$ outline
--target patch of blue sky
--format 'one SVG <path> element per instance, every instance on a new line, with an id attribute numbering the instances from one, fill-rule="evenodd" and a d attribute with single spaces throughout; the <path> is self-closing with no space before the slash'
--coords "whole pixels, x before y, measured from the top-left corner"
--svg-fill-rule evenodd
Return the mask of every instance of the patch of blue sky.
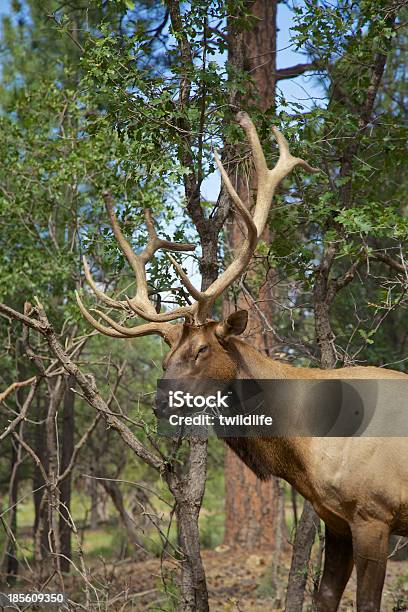
<path id="1" fill-rule="evenodd" d="M 10 11 L 10 0 L 0 0 L 0 17 L 1 17 L 8 14 Z"/>
<path id="2" fill-rule="evenodd" d="M 325 106 L 327 99 L 321 81 L 312 73 L 298 76 L 298 77 L 279 81 L 277 87 L 278 109 L 291 113 L 291 104 L 298 104 L 306 111 L 318 106 Z M 291 29 L 294 25 L 292 9 L 284 4 L 279 4 L 277 18 L 278 33 L 277 38 L 277 65 L 278 69 L 290 67 L 300 63 L 307 63 L 307 58 L 304 53 L 296 49 Z M 203 199 L 214 202 L 218 196 L 220 188 L 220 177 L 218 172 L 214 172 L 203 181 L 202 188 Z M 225 57 L 218 56 L 216 61 L 225 61 Z"/>

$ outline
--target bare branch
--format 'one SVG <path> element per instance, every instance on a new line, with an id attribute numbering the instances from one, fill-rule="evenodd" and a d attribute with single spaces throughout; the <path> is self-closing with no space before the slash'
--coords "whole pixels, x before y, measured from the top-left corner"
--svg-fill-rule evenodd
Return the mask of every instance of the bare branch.
<path id="1" fill-rule="evenodd" d="M 406 264 L 405 265 L 397 260 L 393 258 L 386 253 L 376 253 L 371 257 L 374 259 L 386 263 L 389 267 L 398 272 L 401 272 L 407 274 L 408 268 Z"/>
<path id="2" fill-rule="evenodd" d="M 302 75 L 306 72 L 313 71 L 318 69 L 318 65 L 314 62 L 307 63 L 300 63 L 293 66 L 276 70 L 275 76 L 277 81 L 282 80 L 293 78 Z"/>
<path id="3" fill-rule="evenodd" d="M 34 376 L 24 381 L 20 381 L 14 382 L 4 391 L 0 393 L 0 403 L 1 403 L 15 390 L 26 386 L 36 381 L 36 377 Z"/>
<path id="4" fill-rule="evenodd" d="M 77 383 L 83 392 L 85 398 L 89 404 L 102 414 L 108 425 L 117 431 L 125 442 L 133 451 L 138 456 L 149 465 L 162 473 L 166 471 L 166 466 L 164 462 L 155 455 L 146 449 L 143 445 L 134 435 L 129 428 L 122 423 L 117 417 L 110 412 L 109 407 L 100 394 L 93 381 L 84 375 L 77 365 L 72 361 L 58 340 L 41 303 L 37 300 L 37 310 L 42 331 L 51 350 L 61 363 L 66 371 L 74 377 Z"/>

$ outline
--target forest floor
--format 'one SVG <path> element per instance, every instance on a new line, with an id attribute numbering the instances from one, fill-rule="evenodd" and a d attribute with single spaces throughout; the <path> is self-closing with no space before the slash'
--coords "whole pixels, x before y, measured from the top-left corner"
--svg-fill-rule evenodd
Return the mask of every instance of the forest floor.
<path id="1" fill-rule="evenodd" d="M 281 593 L 276 593 L 271 586 L 271 574 L 272 556 L 265 551 L 232 550 L 221 545 L 215 550 L 204 550 L 203 555 L 209 592 L 211 612 L 268 612 L 284 610 L 284 588 L 287 583 L 287 575 L 289 570 L 290 554 L 286 555 L 282 566 L 278 589 Z M 138 562 L 127 560 L 111 565 L 103 565 L 104 580 L 108 580 L 111 584 L 109 598 L 112 602 L 119 593 L 121 602 L 117 610 L 156 611 L 170 612 L 178 607 L 169 605 L 169 595 L 177 598 L 176 565 L 166 560 L 162 565 L 158 558 Z M 408 561 L 389 561 L 386 582 L 383 595 L 382 611 L 387 612 L 399 612 L 408 609 Z M 355 590 L 355 577 L 354 572 L 342 600 L 341 612 L 348 612 L 354 610 L 353 601 Z M 304 608 L 306 612 L 312 610 L 311 599 L 313 584 L 309 584 Z M 163 584 L 161 569 L 167 578 Z M 128 604 L 123 608 L 124 598 L 128 598 Z M 115 606 L 111 604 L 108 610 L 116 610 Z M 98 571 L 92 577 L 97 578 Z"/>

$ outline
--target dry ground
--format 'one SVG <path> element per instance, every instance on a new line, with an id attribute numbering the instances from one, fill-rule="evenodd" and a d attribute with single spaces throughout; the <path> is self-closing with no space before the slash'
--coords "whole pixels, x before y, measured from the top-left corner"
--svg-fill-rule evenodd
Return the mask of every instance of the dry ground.
<path id="1" fill-rule="evenodd" d="M 270 586 L 270 570 L 272 558 L 267 551 L 256 551 L 232 550 L 220 546 L 217 550 L 204 550 L 203 557 L 206 571 L 210 600 L 210 608 L 212 612 L 264 612 L 284 610 L 283 605 L 273 597 Z M 151 610 L 169 612 L 178 608 L 168 606 L 165 588 L 174 593 L 177 589 L 175 582 L 175 565 L 168 561 L 163 564 L 164 572 L 168 578 L 164 588 L 161 576 L 161 564 L 159 559 L 151 559 L 140 562 L 126 560 L 114 565 L 105 565 L 102 573 L 95 571 L 93 580 L 110 583 L 109 610 L 121 610 L 141 612 Z M 386 612 L 397 612 L 408 609 L 408 562 L 390 561 L 388 565 L 386 584 L 384 591 L 382 610 Z M 341 612 L 348 612 L 354 610 L 353 601 L 355 586 L 355 578 L 353 574 L 343 598 Z M 289 565 L 289 554 L 285 560 L 279 587 L 283 599 Z M 312 585 L 308 586 L 309 591 L 304 610 L 312 610 L 310 593 Z M 115 605 L 115 596 L 119 596 Z M 123 605 L 126 598 L 127 604 Z"/>

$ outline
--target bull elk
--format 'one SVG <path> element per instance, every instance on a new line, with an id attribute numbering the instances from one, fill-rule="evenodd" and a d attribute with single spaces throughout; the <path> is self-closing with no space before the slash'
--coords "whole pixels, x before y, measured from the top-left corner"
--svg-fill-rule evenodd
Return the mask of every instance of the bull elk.
<path id="1" fill-rule="evenodd" d="M 77 294 L 78 307 L 89 323 L 101 333 L 117 338 L 131 338 L 151 334 L 159 334 L 171 348 L 163 361 L 164 377 L 170 379 L 351 379 L 408 379 L 404 373 L 370 366 L 345 367 L 333 370 L 298 368 L 278 362 L 262 354 L 238 337 L 246 329 L 247 311 L 235 312 L 222 322 L 210 319 L 209 314 L 215 301 L 246 269 L 265 227 L 276 187 L 297 165 L 309 172 L 318 172 L 304 160 L 291 155 L 287 141 L 277 129 L 273 128 L 279 149 L 279 158 L 273 170 L 268 168 L 255 126 L 247 114 L 240 112 L 236 119 L 245 132 L 251 149 L 257 177 L 257 192 L 253 215 L 243 204 L 218 157 L 216 161 L 231 199 L 246 228 L 246 236 L 236 257 L 212 284 L 204 291 L 197 290 L 179 264 L 169 255 L 182 283 L 193 299 L 193 303 L 164 312 L 157 312 L 155 305 L 150 301 L 146 277 L 146 265 L 158 249 L 169 251 L 187 251 L 195 248 L 188 244 L 178 244 L 158 238 L 150 211 L 144 211 L 149 238 L 146 248 L 136 255 L 120 229 L 109 193 L 104 195 L 107 211 L 116 240 L 134 272 L 137 287 L 135 296 L 124 300 L 112 299 L 99 289 L 84 259 L 85 278 L 96 295 L 106 306 L 144 319 L 147 323 L 129 328 L 101 311 L 96 311 L 103 323 L 90 314 Z M 282 477 L 311 502 L 326 528 L 326 541 L 324 570 L 317 599 L 317 610 L 333 612 L 337 609 L 354 564 L 357 572 L 357 608 L 359 612 L 379 610 L 385 574 L 390 533 L 408 537 L 408 440 L 404 438 L 268 438 L 238 439 L 229 443 L 242 460 L 261 478 Z M 170 323 L 177 319 L 183 319 L 182 323 Z"/>

